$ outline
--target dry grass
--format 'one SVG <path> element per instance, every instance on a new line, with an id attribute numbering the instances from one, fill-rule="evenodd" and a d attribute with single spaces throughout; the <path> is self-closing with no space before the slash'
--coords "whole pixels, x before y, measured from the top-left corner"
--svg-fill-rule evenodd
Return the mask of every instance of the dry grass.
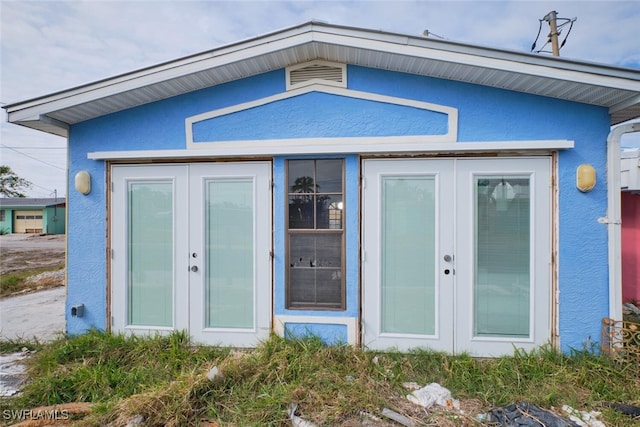
<path id="1" fill-rule="evenodd" d="M 291 426 L 287 409 L 293 401 L 298 405 L 297 415 L 317 425 L 395 425 L 381 415 L 383 408 L 388 408 L 413 420 L 416 425 L 447 426 L 479 426 L 475 415 L 519 401 L 526 401 L 557 412 L 563 403 L 582 410 L 602 409 L 604 401 L 640 405 L 640 378 L 615 365 L 608 359 L 588 350 L 565 355 L 544 348 L 529 354 L 516 352 L 512 357 L 481 360 L 462 355 L 452 356 L 426 351 L 407 353 L 379 353 L 346 346 L 325 346 L 317 337 L 289 340 L 273 336 L 253 351 L 239 352 L 224 348 L 193 346 L 185 333 L 175 333 L 168 337 L 145 338 L 125 337 L 92 332 L 86 335 L 57 341 L 43 346 L 32 359 L 29 372 L 31 380 L 20 397 L 9 401 L 10 408 L 24 408 L 70 402 L 94 402 L 92 413 L 75 424 L 89 426 L 100 425 L 123 426 L 137 418 L 143 418 L 146 426 L 254 425 Z M 425 410 L 407 401 L 403 382 L 414 381 L 422 385 L 437 382 L 448 388 L 461 404 L 461 411 L 450 409 Z M 640 426 L 640 422 L 604 408 L 602 418 L 608 426 Z M 212 382 L 205 377 L 213 366 L 217 366 L 224 376 Z"/>
<path id="2" fill-rule="evenodd" d="M 4 274 L 0 278 L 0 297 L 4 297 L 23 294 L 56 287 L 64 286 L 64 264 L 60 264 L 52 267 L 46 267 Z"/>

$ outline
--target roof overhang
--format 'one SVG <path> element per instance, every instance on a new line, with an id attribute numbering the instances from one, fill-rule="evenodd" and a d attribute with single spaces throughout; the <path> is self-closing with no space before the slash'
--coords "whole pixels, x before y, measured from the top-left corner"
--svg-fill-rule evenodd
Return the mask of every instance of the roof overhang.
<path id="1" fill-rule="evenodd" d="M 496 49 L 442 40 L 340 26 L 313 21 L 304 24 L 225 46 L 212 50 L 48 95 L 4 106 L 9 122 L 66 137 L 70 125 L 141 105 L 300 63 L 318 59 L 427 76 L 476 84 L 605 107 L 609 109 L 612 125 L 640 117 L 640 71 L 598 64 Z"/>

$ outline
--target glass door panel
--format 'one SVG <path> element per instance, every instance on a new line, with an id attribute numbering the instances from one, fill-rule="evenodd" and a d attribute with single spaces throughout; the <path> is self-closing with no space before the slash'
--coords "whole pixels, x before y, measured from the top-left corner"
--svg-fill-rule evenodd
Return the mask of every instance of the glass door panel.
<path id="1" fill-rule="evenodd" d="M 173 301 L 173 185 L 172 181 L 138 182 L 129 182 L 128 195 L 128 282 L 128 325 L 172 327 Z"/>
<path id="2" fill-rule="evenodd" d="M 475 176 L 475 263 L 474 298 L 474 337 L 509 337 L 528 338 L 530 333 L 531 270 L 530 207 L 530 180 L 528 176 L 509 175 L 491 176 Z"/>
<path id="3" fill-rule="evenodd" d="M 405 177 L 401 176 L 384 176 L 382 180 L 381 211 L 381 295 L 382 307 L 381 332 L 411 334 L 434 335 L 436 331 L 436 267 L 435 263 L 436 233 L 435 227 L 436 213 L 434 176 Z"/>
<path id="4" fill-rule="evenodd" d="M 208 179 L 206 183 L 206 220 L 205 224 L 206 246 L 206 274 L 205 278 L 206 312 L 205 327 L 210 328 L 253 328 L 254 298 L 253 292 L 254 284 L 254 261 L 253 222 L 254 214 L 253 183 L 252 179 Z"/>

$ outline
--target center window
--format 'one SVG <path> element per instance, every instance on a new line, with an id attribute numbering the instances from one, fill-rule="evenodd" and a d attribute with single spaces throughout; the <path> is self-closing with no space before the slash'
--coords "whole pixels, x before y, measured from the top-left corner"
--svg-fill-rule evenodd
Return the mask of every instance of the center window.
<path id="1" fill-rule="evenodd" d="M 288 245 L 287 308 L 298 309 L 344 309 L 345 305 L 343 272 L 344 222 L 344 164 L 342 159 L 319 159 L 317 160 L 288 160 L 287 165 L 287 207 L 288 213 L 287 236 Z"/>

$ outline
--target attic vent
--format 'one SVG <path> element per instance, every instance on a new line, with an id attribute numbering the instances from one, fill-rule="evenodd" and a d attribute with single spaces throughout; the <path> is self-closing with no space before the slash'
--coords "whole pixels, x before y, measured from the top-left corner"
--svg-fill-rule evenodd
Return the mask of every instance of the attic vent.
<path id="1" fill-rule="evenodd" d="M 333 63 L 321 61 L 314 61 L 312 62 L 298 65 L 287 68 L 286 72 L 287 76 L 287 90 L 314 84 L 323 84 L 341 87 L 346 87 L 346 64 Z"/>

